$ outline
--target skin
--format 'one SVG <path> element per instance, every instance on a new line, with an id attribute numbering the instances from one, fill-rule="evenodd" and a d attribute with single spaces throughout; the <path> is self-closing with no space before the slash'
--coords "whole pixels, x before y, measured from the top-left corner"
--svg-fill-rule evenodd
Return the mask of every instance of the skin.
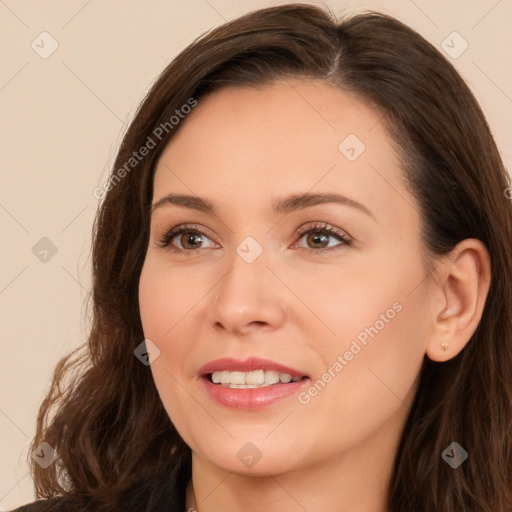
<path id="1" fill-rule="evenodd" d="M 140 279 L 139 300 L 144 333 L 161 351 L 150 367 L 164 407 L 193 454 L 192 480 L 187 489 L 188 507 L 196 501 L 199 512 L 222 510 L 246 511 L 349 510 L 353 512 L 383 512 L 395 453 L 416 390 L 420 369 L 425 356 L 437 361 L 449 360 L 462 350 L 479 323 L 488 290 L 490 266 L 488 252 L 479 240 L 464 240 L 447 257 L 437 261 L 435 273 L 427 273 L 421 260 L 420 217 L 416 199 L 403 188 L 401 169 L 379 114 L 357 99 L 322 81 L 281 81 L 264 88 L 226 88 L 200 100 L 162 154 L 155 172 L 153 205 L 170 193 L 197 195 L 215 204 L 218 216 L 167 203 L 152 210 L 150 241 Z M 302 371 L 316 381 L 346 352 L 355 338 L 397 303 L 402 307 L 354 357 L 305 405 L 294 395 L 258 411 L 231 410 L 208 398 L 197 373 L 201 365 L 223 356 L 244 359 L 250 356 L 269 358 Z M 312 206 L 285 214 L 273 215 L 271 203 L 287 195 L 306 193 L 339 193 L 366 206 L 372 216 L 347 205 L 331 203 Z M 167 229 L 188 223 L 205 233 L 180 253 L 157 245 Z M 348 235 L 353 243 L 347 246 L 331 235 L 324 239 L 297 235 L 298 228 L 325 223 Z M 254 238 L 264 251 L 253 263 L 247 263 L 235 250 L 248 235 Z M 350 134 L 356 134 L 367 148 L 352 162 L 337 147 Z M 262 455 L 250 469 L 236 455 L 250 441 Z M 179 235 L 171 242 L 179 249 L 190 239 Z"/>

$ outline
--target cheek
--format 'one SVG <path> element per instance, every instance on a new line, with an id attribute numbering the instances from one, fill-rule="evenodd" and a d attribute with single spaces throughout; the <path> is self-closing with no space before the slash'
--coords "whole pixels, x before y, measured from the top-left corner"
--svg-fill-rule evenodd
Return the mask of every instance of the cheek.
<path id="1" fill-rule="evenodd" d="M 183 338 L 179 344 L 176 339 L 180 331 L 187 322 L 187 312 L 191 312 L 194 302 L 194 297 L 198 292 L 193 287 L 183 292 L 183 278 L 176 279 L 177 272 L 166 272 L 164 268 L 150 261 L 142 270 L 139 285 L 139 305 L 141 321 L 145 338 L 150 340 L 157 345 L 160 351 L 159 358 L 151 365 L 152 369 L 164 364 L 166 369 L 174 371 L 172 367 L 183 361 L 189 340 Z"/>
<path id="2" fill-rule="evenodd" d="M 153 257 L 146 261 L 142 270 L 139 285 L 139 307 L 144 334 L 148 338 L 157 340 L 165 340 L 170 338 L 175 327 L 192 309 L 204 293 L 200 286 L 200 283 L 196 281 L 197 277 L 181 270 L 170 269 Z"/>
<path id="3" fill-rule="evenodd" d="M 365 265 L 358 268 L 338 269 L 322 276 L 317 276 L 315 281 L 296 275 L 295 285 L 298 290 L 300 282 L 301 295 L 305 297 L 311 308 L 329 329 L 330 333 L 323 336 L 327 347 L 335 348 L 342 352 L 349 349 L 352 340 L 357 339 L 363 347 L 373 339 L 381 338 L 383 333 L 390 330 L 389 326 L 400 322 L 403 315 L 402 311 L 409 301 L 407 283 L 417 280 L 415 272 L 408 276 L 397 272 L 385 264 L 381 265 L 378 259 L 371 265 Z"/>
<path id="4" fill-rule="evenodd" d="M 144 264 L 139 282 L 139 306 L 142 325 L 145 338 L 150 340 L 160 349 L 160 354 L 150 365 L 154 381 L 166 411 L 173 421 L 182 415 L 178 404 L 190 402 L 190 396 L 185 392 L 186 380 L 189 375 L 185 366 L 193 352 L 195 336 L 186 335 L 197 323 L 197 304 L 204 292 L 193 279 L 188 279 L 186 273 L 166 270 L 166 266 L 150 258 Z"/>
<path id="5" fill-rule="evenodd" d="M 185 417 L 180 404 L 186 402 L 186 397 L 182 396 L 183 386 L 178 383 L 181 381 L 180 362 L 186 359 L 185 345 L 174 341 L 176 332 L 173 328 L 179 320 L 178 313 L 183 304 L 179 294 L 168 276 L 150 262 L 146 262 L 142 270 L 139 285 L 139 304 L 141 320 L 145 339 L 151 340 L 160 350 L 159 356 L 151 363 L 150 368 L 155 385 L 163 405 L 169 417 L 182 436 L 187 431 L 186 426 L 180 424 L 180 418 Z M 185 438 L 185 442 L 191 441 Z"/>
<path id="6" fill-rule="evenodd" d="M 139 305 L 142 325 L 146 338 L 157 340 L 163 336 L 166 331 L 172 326 L 169 314 L 176 309 L 173 307 L 176 300 L 174 296 L 173 288 L 166 286 L 166 280 L 165 275 L 157 272 L 149 265 L 145 265 L 142 271 L 139 286 Z"/>
<path id="7" fill-rule="evenodd" d="M 333 300 L 323 302 L 323 311 L 328 313 L 325 319 L 335 333 L 330 342 L 326 340 L 315 350 L 322 350 L 322 358 L 325 369 L 323 374 L 316 375 L 319 391 L 311 390 L 313 397 L 303 397 L 305 402 L 310 398 L 310 406 L 318 410 L 310 416 L 321 415 L 323 411 L 329 411 L 330 420 L 342 422 L 349 438 L 356 438 L 374 431 L 393 415 L 407 413 L 412 402 L 425 351 L 425 342 L 428 328 L 426 306 L 428 302 L 428 291 L 422 283 L 424 272 L 416 257 L 412 254 L 410 263 L 399 264 L 388 262 L 383 258 L 379 264 L 360 272 L 352 272 L 336 285 L 330 284 L 327 293 Z"/>

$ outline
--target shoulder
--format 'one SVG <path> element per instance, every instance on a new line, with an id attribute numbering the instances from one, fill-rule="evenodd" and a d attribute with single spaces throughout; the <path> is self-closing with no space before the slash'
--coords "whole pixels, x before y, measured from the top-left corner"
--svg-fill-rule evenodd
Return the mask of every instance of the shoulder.
<path id="1" fill-rule="evenodd" d="M 54 498 L 34 501 L 34 502 L 23 505 L 11 511 L 12 512 L 55 512 L 64 511 L 67 505 L 67 500 L 63 497 L 56 497 Z"/>
<path id="2" fill-rule="evenodd" d="M 48 499 L 42 499 L 31 502 L 21 506 L 9 512 L 97 512 L 100 510 L 97 504 L 94 503 L 89 499 L 83 496 L 72 494 L 68 494 L 63 496 L 58 496 Z"/>
<path id="3" fill-rule="evenodd" d="M 186 487 L 191 475 L 190 460 L 180 459 L 177 463 L 175 462 L 164 471 L 155 476 L 145 478 L 138 484 L 128 490 L 120 496 L 115 506 L 111 507 L 94 501 L 90 495 L 80 495 L 72 494 L 34 501 L 17 508 L 9 512 L 80 512 L 121 511 L 154 512 L 164 510 L 185 510 L 185 503 Z"/>

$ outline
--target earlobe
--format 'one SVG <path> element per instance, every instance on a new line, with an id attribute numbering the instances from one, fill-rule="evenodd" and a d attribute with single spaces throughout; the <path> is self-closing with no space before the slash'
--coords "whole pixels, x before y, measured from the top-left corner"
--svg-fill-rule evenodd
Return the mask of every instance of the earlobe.
<path id="1" fill-rule="evenodd" d="M 443 362 L 456 356 L 468 343 L 475 331 L 481 319 L 490 285 L 491 266 L 489 254 L 486 247 L 479 239 L 465 239 L 457 245 L 435 271 L 434 282 L 435 292 L 441 297 L 432 311 L 432 329 L 426 347 L 426 354 L 432 361 Z"/>

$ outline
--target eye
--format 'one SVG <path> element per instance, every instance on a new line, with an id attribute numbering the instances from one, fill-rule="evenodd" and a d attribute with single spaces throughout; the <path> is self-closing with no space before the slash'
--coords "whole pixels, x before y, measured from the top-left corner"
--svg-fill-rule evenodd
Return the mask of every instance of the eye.
<path id="1" fill-rule="evenodd" d="M 197 249 L 207 248 L 202 245 L 204 239 L 210 240 L 204 233 L 193 226 L 188 226 L 179 226 L 171 229 L 164 234 L 159 241 L 158 246 L 164 248 L 177 252 L 186 252 L 184 251 L 192 252 Z"/>
<path id="2" fill-rule="evenodd" d="M 164 233 L 157 245 L 162 248 L 167 248 L 173 252 L 190 255 L 200 249 L 211 248 L 216 245 L 206 234 L 193 225 L 183 225 L 175 227 Z M 336 250 L 352 244 L 352 239 L 345 233 L 325 223 L 317 223 L 312 226 L 301 228 L 298 233 L 298 241 L 305 239 L 306 243 L 314 246 L 312 247 L 304 246 L 299 244 L 299 248 L 315 253 Z M 330 244 L 329 238 L 336 239 L 339 243 Z M 209 240 L 211 245 L 207 246 L 204 245 L 204 240 Z"/>
<path id="3" fill-rule="evenodd" d="M 302 246 L 301 247 L 312 252 L 318 252 L 336 250 L 343 246 L 350 246 L 352 242 L 351 238 L 343 232 L 325 223 L 319 223 L 299 230 L 299 241 L 305 237 L 306 244 L 312 244 L 314 247 Z M 330 243 L 329 238 L 336 239 L 342 243 L 334 244 Z"/>

